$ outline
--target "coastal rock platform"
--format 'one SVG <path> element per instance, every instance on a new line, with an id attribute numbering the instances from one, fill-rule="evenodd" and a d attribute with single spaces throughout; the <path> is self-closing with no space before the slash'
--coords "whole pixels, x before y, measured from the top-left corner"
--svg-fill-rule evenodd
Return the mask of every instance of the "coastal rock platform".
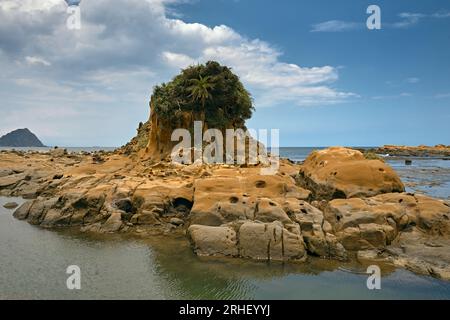
<path id="1" fill-rule="evenodd" d="M 381 261 L 419 273 L 450 280 L 450 207 L 448 202 L 418 194 L 405 193 L 403 184 L 393 170 L 383 162 L 365 159 L 361 152 L 345 148 L 331 148 L 318 152 L 313 152 L 302 165 L 281 159 L 278 173 L 272 176 L 260 175 L 260 166 L 177 164 L 164 160 L 157 161 L 134 154 L 129 155 L 121 152 L 75 153 L 0 151 L 0 196 L 22 196 L 28 200 L 13 213 L 16 218 L 46 228 L 76 228 L 84 232 L 134 234 L 140 237 L 151 237 L 155 235 L 185 235 L 197 256 L 221 256 L 268 260 L 303 262 L 311 256 L 337 260 Z"/>

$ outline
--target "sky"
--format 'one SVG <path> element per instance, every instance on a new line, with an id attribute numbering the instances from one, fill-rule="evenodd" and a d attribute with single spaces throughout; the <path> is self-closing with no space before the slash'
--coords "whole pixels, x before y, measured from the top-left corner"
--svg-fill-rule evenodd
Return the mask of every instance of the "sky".
<path id="1" fill-rule="evenodd" d="M 121 146 L 135 135 L 138 122 L 148 120 L 150 98 L 153 86 L 168 81 L 182 69 L 192 64 L 216 60 L 231 67 L 252 94 L 256 110 L 246 126 L 253 129 L 280 129 L 280 146 L 372 146 L 388 144 L 413 145 L 450 144 L 450 2 L 446 0 L 350 0 L 346 1 L 250 0 L 82 0 L 80 4 L 81 30 L 67 28 L 67 3 L 63 0 L 0 0 L 0 136 L 18 128 L 28 127 L 47 145 L 70 146 Z M 370 15 L 366 11 L 369 5 L 378 5 L 381 11 L 381 30 L 369 30 L 365 23 Z"/>

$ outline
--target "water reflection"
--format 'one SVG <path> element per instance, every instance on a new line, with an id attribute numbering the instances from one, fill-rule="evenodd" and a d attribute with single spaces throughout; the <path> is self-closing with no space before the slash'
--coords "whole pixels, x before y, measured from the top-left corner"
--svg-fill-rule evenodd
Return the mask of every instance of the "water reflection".
<path id="1" fill-rule="evenodd" d="M 12 211 L 3 209 L 3 204 L 11 199 L 0 198 L 0 295 L 2 299 L 226 299 L 338 299 L 355 298 L 359 299 L 400 298 L 450 298 L 450 284 L 427 277 L 420 277 L 405 271 L 382 265 L 382 291 L 369 291 L 366 286 L 366 276 L 342 271 L 338 268 L 363 271 L 367 266 L 312 259 L 306 264 L 257 262 L 238 259 L 199 258 L 193 254 L 185 238 L 152 237 L 148 239 L 138 239 L 123 235 L 88 235 L 70 230 L 53 231 L 42 229 L 12 218 Z M 66 267 L 74 264 L 79 265 L 82 271 L 82 291 L 71 291 L 66 288 Z"/>

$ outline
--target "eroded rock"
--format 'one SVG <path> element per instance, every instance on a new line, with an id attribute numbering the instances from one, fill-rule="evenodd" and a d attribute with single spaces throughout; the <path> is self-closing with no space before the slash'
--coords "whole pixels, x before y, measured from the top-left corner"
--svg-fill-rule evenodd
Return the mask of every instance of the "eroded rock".
<path id="1" fill-rule="evenodd" d="M 237 239 L 236 233 L 232 228 L 223 226 L 224 227 L 220 227 L 197 225 L 191 225 L 188 230 L 188 234 L 192 242 L 195 253 L 200 256 L 238 256 Z"/>
<path id="2" fill-rule="evenodd" d="M 384 193 L 401 192 L 405 190 L 404 186 L 400 179 L 393 169 L 386 164 L 378 160 L 367 160 L 362 153 L 356 150 L 339 147 L 334 147 L 311 153 L 301 167 L 297 181 L 303 187 L 312 191 L 315 198 L 329 200 L 338 198 L 369 197 Z"/>
<path id="3" fill-rule="evenodd" d="M 3 207 L 7 209 L 14 209 L 18 207 L 18 204 L 15 202 L 8 202 L 4 204 Z"/>

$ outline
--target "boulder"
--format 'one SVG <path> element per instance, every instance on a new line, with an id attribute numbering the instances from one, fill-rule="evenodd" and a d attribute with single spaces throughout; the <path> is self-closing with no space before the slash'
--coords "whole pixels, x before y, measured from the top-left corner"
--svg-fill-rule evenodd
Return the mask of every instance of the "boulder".
<path id="1" fill-rule="evenodd" d="M 144 210 L 138 214 L 133 215 L 130 222 L 134 224 L 141 225 L 158 225 L 162 222 L 160 222 L 158 213 L 153 210 L 153 211 L 148 210 Z"/>
<path id="2" fill-rule="evenodd" d="M 119 231 L 122 226 L 121 214 L 123 214 L 119 211 L 114 211 L 111 215 L 107 220 L 101 227 L 101 232 L 110 233 Z"/>
<path id="3" fill-rule="evenodd" d="M 17 219 L 22 220 L 26 220 L 29 214 L 30 210 L 34 203 L 34 201 L 28 201 L 24 203 L 18 208 L 17 208 L 13 214 L 13 216 Z"/>
<path id="4" fill-rule="evenodd" d="M 237 241 L 237 236 L 235 231 L 231 227 L 223 226 L 219 227 L 198 225 L 191 225 L 188 230 L 188 235 L 193 245 L 194 251 L 198 256 L 238 256 Z"/>
<path id="5" fill-rule="evenodd" d="M 364 199 L 353 198 L 349 199 L 336 199 L 328 203 L 325 212 L 325 218 L 330 224 L 339 242 L 348 250 L 365 250 L 386 248 L 394 242 L 402 232 L 409 232 L 415 230 L 430 238 L 442 237 L 447 239 L 450 234 L 450 208 L 444 201 L 423 196 L 403 193 L 390 193 Z"/>
<path id="6" fill-rule="evenodd" d="M 47 211 L 44 217 L 40 223 L 40 225 L 44 227 L 63 226 L 67 226 L 71 224 L 72 223 L 71 219 L 72 215 L 68 214 L 64 211 L 58 208 L 52 208 Z"/>
<path id="7" fill-rule="evenodd" d="M 268 223 L 246 222 L 239 228 L 239 247 L 240 257 L 249 258 L 260 260 L 302 260 L 306 258 L 306 252 L 303 240 L 298 226 L 292 225 L 289 231 L 279 222 Z"/>
<path id="8" fill-rule="evenodd" d="M 5 203 L 3 206 L 4 208 L 9 209 L 14 209 L 18 207 L 18 204 L 15 202 L 7 202 L 9 203 Z"/>
<path id="9" fill-rule="evenodd" d="M 369 197 L 384 193 L 401 192 L 405 190 L 404 186 L 400 179 L 393 169 L 383 162 L 379 160 L 367 160 L 360 151 L 339 147 L 333 147 L 324 150 L 316 151 L 310 154 L 301 167 L 297 180 L 300 185 L 305 188 L 312 191 L 315 199 L 322 199 L 329 200 L 338 198 Z"/>
<path id="10" fill-rule="evenodd" d="M 291 204 L 291 211 L 294 215 L 294 219 L 300 226 L 305 244 L 307 249 L 310 254 L 324 258 L 343 260 L 347 260 L 347 254 L 345 248 L 339 242 L 335 236 L 330 233 L 331 227 L 328 222 L 324 220 L 324 216 L 322 211 L 314 207 L 305 201 L 297 201 L 297 208 L 293 208 Z"/>
<path id="11" fill-rule="evenodd" d="M 28 213 L 27 220 L 30 224 L 39 225 L 43 220 L 47 212 L 55 206 L 59 199 L 59 197 L 53 197 L 55 198 L 45 199 L 37 199 L 30 208 Z"/>
<path id="12" fill-rule="evenodd" d="M 194 203 L 191 213 L 191 224 L 196 224 L 218 226 L 237 220 L 259 220 L 265 222 L 271 222 L 277 220 L 286 223 L 292 223 L 284 211 L 281 205 L 286 199 L 291 199 L 304 200 L 309 198 L 310 192 L 295 185 L 295 180 L 290 176 L 286 175 L 264 176 L 257 174 L 253 174 L 237 176 L 235 174 L 229 175 L 234 172 L 230 170 L 227 177 L 227 171 L 223 171 L 223 175 L 216 173 L 213 178 L 201 178 L 196 180 L 194 186 Z M 259 173 L 259 168 L 254 171 Z"/>
<path id="13" fill-rule="evenodd" d="M 17 174 L 7 175 L 3 177 L 0 177 L 0 189 L 5 188 L 14 188 L 18 183 L 27 178 L 27 173 L 21 173 Z"/>
<path id="14" fill-rule="evenodd" d="M 261 198 L 257 203 L 257 207 L 255 216 L 255 220 L 263 222 L 270 222 L 279 221 L 285 224 L 293 223 L 292 222 L 289 217 L 283 209 L 278 203 L 267 198 Z"/>
<path id="15" fill-rule="evenodd" d="M 176 218 L 171 218 L 170 221 L 170 223 L 176 226 L 180 226 L 184 224 L 184 221 L 182 219 Z"/>
<path id="16" fill-rule="evenodd" d="M 353 198 L 351 199 L 336 199 L 329 202 L 325 210 L 325 218 L 332 226 L 334 231 L 338 232 L 347 228 L 354 228 L 364 224 L 376 224 L 389 226 L 393 228 L 396 233 L 412 227 L 417 227 L 429 235 L 446 236 L 450 235 L 450 208 L 443 200 L 435 199 L 421 195 L 415 195 L 404 193 L 391 193 L 364 199 Z"/>

